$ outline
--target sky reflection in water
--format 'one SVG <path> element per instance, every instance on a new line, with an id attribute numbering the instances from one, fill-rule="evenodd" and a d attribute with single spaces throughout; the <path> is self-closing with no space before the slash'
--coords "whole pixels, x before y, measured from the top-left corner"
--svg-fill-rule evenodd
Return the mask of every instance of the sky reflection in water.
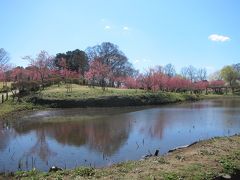
<path id="1" fill-rule="evenodd" d="M 177 146 L 189 144 L 200 139 L 206 139 L 217 136 L 221 136 L 232 135 L 236 133 L 240 133 L 240 100 L 236 99 L 226 99 L 224 100 L 210 100 L 192 103 L 154 107 L 105 108 L 71 109 L 33 112 L 18 120 L 13 122 L 8 121 L 0 122 L 0 171 L 15 171 L 19 169 L 30 169 L 33 167 L 47 171 L 51 165 L 56 165 L 65 168 L 73 168 L 80 165 L 100 167 L 123 161 L 139 159 L 149 151 L 153 152 L 159 148 L 161 154 L 165 153 L 169 150 Z"/>

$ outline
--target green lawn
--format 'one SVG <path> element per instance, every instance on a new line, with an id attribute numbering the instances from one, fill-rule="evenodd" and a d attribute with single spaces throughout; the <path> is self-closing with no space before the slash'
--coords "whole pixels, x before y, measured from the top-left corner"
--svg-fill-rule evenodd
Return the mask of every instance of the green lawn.
<path id="1" fill-rule="evenodd" d="M 53 85 L 53 86 L 47 88 L 39 93 L 41 94 L 43 98 L 52 99 L 80 99 L 95 98 L 105 96 L 123 96 L 130 95 L 143 94 L 147 91 L 142 90 L 130 89 L 108 88 L 104 91 L 99 87 L 89 88 L 88 86 L 84 86 L 73 84 L 72 87 L 72 92 L 68 93 L 65 85 L 61 85 L 59 88 L 57 85 Z"/>
<path id="2" fill-rule="evenodd" d="M 34 105 L 32 103 L 22 102 L 21 103 L 17 102 L 12 102 L 12 100 L 9 100 L 7 101 L 2 104 L 0 102 L 0 119 L 9 114 L 10 113 L 20 111 L 26 110 L 30 110 L 34 108 Z"/>

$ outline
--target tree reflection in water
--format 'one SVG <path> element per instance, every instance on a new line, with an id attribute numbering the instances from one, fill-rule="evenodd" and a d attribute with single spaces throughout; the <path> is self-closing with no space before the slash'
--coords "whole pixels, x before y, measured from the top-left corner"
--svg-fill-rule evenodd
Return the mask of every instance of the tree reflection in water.
<path id="1" fill-rule="evenodd" d="M 20 126 L 16 127 L 16 131 L 19 133 L 25 133 L 34 130 L 37 136 L 37 141 L 28 153 L 28 155 L 33 154 L 38 154 L 41 159 L 45 161 L 51 156 L 55 156 L 56 152 L 54 152 L 50 149 L 46 139 L 50 137 L 54 139 L 59 143 L 63 145 L 69 145 L 78 147 L 83 146 L 87 146 L 91 150 L 99 152 L 105 155 L 110 156 L 119 150 L 119 149 L 124 143 L 128 139 L 128 135 L 130 131 L 130 117 L 123 114 L 115 117 L 113 116 L 110 117 L 104 116 L 102 118 L 98 117 L 97 119 L 85 120 L 79 119 L 77 117 L 73 118 L 64 117 L 64 119 L 60 117 L 55 117 L 52 119 L 50 118 L 44 121 L 31 121 L 27 123 L 26 122 Z"/>
<path id="2" fill-rule="evenodd" d="M 8 144 L 10 140 L 10 135 L 13 135 L 13 131 L 12 133 L 11 130 L 9 123 L 7 121 L 5 122 L 4 122 L 0 120 L 0 151 L 4 151 Z"/>
<path id="3" fill-rule="evenodd" d="M 236 102 L 228 102 L 228 100 L 209 100 L 192 103 L 187 103 L 160 107 L 140 108 L 133 108 L 81 109 L 71 109 L 49 110 L 37 112 L 33 112 L 25 116 L 13 123 L 9 126 L 0 121 L 0 161 L 4 166 L 0 166 L 0 170 L 6 168 L 14 171 L 18 169 L 18 162 L 29 162 L 30 158 L 34 158 L 37 168 L 44 170 L 48 170 L 50 165 L 56 165 L 62 167 L 73 168 L 80 165 L 89 166 L 90 163 L 99 167 L 118 162 L 129 160 L 139 159 L 143 155 L 150 150 L 160 149 L 162 154 L 175 147 L 188 144 L 200 139 L 205 139 L 216 136 L 231 135 L 235 133 L 239 133 L 240 121 L 239 100 L 233 100 Z M 23 169 L 28 169 L 26 165 L 22 164 Z M 28 163 L 30 169 L 31 163 L 32 162 Z"/>
<path id="4" fill-rule="evenodd" d="M 48 162 L 48 159 L 53 156 L 57 154 L 50 149 L 48 144 L 46 140 L 45 130 L 43 129 L 37 129 L 36 132 L 37 140 L 33 147 L 25 154 L 28 157 L 30 157 L 34 155 L 38 155 L 42 161 L 43 160 L 44 162 Z"/>

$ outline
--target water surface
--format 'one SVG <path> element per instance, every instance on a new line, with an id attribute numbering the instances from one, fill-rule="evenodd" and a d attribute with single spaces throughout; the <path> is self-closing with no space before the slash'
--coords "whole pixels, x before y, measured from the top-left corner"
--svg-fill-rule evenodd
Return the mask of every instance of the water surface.
<path id="1" fill-rule="evenodd" d="M 35 168 L 46 171 L 53 165 L 65 168 L 73 168 L 77 166 L 88 166 L 97 167 L 108 166 L 115 163 L 130 160 L 135 160 L 139 159 L 144 155 L 159 149 L 161 154 L 165 153 L 170 149 L 183 145 L 189 144 L 196 141 L 217 136 L 229 136 L 240 132 L 240 99 L 225 99 L 221 100 L 207 100 L 198 102 L 154 107 L 99 108 L 46 110 L 29 113 L 15 121 L 8 121 L 0 122 L 0 172 L 6 171 L 27 170 Z"/>

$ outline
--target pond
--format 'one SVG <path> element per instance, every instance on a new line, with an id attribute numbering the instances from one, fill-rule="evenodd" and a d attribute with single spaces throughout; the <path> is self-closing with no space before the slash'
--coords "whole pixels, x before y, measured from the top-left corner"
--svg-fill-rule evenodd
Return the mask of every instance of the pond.
<path id="1" fill-rule="evenodd" d="M 199 140 L 207 139 L 218 136 L 229 136 L 240 132 L 240 99 L 220 99 L 215 100 L 206 100 L 197 102 L 160 106 L 114 108 L 58 109 L 39 111 L 27 113 L 22 117 L 15 121 L 8 121 L 0 122 L 0 172 L 5 172 L 21 170 L 29 170 L 34 167 L 40 170 L 47 171 L 53 165 L 63 168 L 72 168 L 80 166 L 102 167 L 129 160 L 138 160 L 149 152 L 153 153 L 158 149 L 162 155 L 175 147 L 189 144 Z"/>

